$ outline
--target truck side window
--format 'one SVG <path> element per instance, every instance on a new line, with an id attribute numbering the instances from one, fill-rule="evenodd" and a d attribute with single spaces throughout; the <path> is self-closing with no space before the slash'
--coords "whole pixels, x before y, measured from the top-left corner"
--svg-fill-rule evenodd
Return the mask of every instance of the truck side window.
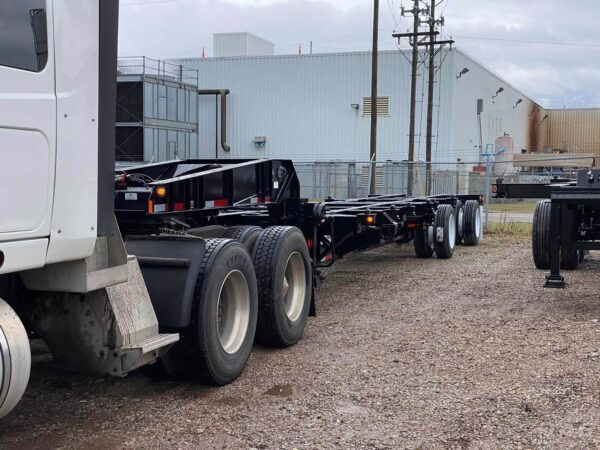
<path id="1" fill-rule="evenodd" d="M 46 12 L 46 0 L 1 0 L 0 5 L 0 65 L 29 71 L 38 72 L 42 71 L 46 64 L 48 56 L 48 46 Z"/>

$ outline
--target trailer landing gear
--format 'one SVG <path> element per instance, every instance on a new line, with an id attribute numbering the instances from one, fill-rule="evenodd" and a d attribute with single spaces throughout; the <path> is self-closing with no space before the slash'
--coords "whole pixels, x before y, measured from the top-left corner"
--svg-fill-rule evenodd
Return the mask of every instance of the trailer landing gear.
<path id="1" fill-rule="evenodd" d="M 552 288 L 561 289 L 566 287 L 566 284 L 564 280 L 564 277 L 560 275 L 556 276 L 548 275 L 546 277 L 546 281 L 544 285 L 545 288 Z"/>

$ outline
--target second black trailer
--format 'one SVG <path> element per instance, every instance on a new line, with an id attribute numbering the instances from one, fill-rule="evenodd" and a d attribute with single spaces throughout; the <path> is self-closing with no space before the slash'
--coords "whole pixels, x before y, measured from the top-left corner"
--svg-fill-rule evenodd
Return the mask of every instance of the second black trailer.
<path id="1" fill-rule="evenodd" d="M 600 250 L 600 169 L 585 169 L 578 172 L 577 180 L 556 178 L 547 183 L 515 184 L 503 183 L 500 178 L 492 187 L 492 191 L 496 198 L 520 198 L 543 199 L 539 200 L 534 211 L 532 233 L 532 251 L 535 264 L 537 268 L 551 271 L 546 277 L 545 287 L 554 288 L 564 288 L 566 284 L 560 270 L 576 270 L 588 250 Z"/>

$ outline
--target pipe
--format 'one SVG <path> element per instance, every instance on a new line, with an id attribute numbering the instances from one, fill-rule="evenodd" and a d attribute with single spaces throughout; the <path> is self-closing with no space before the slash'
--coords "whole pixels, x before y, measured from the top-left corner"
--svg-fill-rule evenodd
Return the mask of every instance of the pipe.
<path id="1" fill-rule="evenodd" d="M 224 152 L 228 152 L 232 149 L 227 143 L 227 121 L 226 117 L 227 109 L 227 96 L 231 91 L 228 89 L 214 89 L 212 90 L 199 90 L 197 95 L 219 95 L 221 98 L 221 146 Z"/>

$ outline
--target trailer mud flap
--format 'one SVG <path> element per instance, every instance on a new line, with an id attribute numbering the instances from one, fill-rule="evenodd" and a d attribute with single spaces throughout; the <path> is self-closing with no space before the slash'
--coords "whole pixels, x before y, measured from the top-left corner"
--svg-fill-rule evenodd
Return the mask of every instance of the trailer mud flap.
<path id="1" fill-rule="evenodd" d="M 205 241 L 201 238 L 173 236 L 161 236 L 139 237 L 131 236 L 124 242 L 128 253 L 137 257 L 147 289 L 158 319 L 159 325 L 164 328 L 184 328 L 190 324 L 192 300 L 198 273 L 206 248 Z"/>

